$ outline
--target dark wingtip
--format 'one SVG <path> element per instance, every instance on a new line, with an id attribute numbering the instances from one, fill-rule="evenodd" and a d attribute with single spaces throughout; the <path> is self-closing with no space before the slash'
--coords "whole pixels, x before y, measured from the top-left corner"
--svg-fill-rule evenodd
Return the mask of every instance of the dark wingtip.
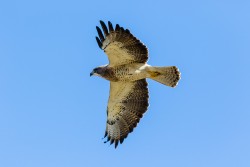
<path id="1" fill-rule="evenodd" d="M 124 138 L 121 138 L 120 140 L 120 144 L 122 144 L 124 140 Z"/>
<path id="2" fill-rule="evenodd" d="M 115 140 L 115 150 L 117 148 L 119 141 L 120 140 Z"/>
<path id="3" fill-rule="evenodd" d="M 119 31 L 120 29 L 120 28 L 119 24 L 116 24 L 115 31 Z"/>
<path id="4" fill-rule="evenodd" d="M 104 41 L 104 37 L 101 30 L 97 25 L 96 28 L 96 29 L 98 33 L 99 37 L 101 41 Z"/>
<path id="5" fill-rule="evenodd" d="M 112 145 L 114 143 L 114 139 L 111 139 L 110 141 L 110 145 Z"/>
<path id="6" fill-rule="evenodd" d="M 98 37 L 96 37 L 96 40 L 100 49 L 102 49 L 102 43 Z"/>
<path id="7" fill-rule="evenodd" d="M 126 28 L 125 32 L 129 33 L 131 32 L 127 29 Z"/>
<path id="8" fill-rule="evenodd" d="M 106 36 L 108 35 L 108 30 L 106 24 L 101 20 L 100 19 L 100 23 L 102 27 L 105 37 Z"/>
<path id="9" fill-rule="evenodd" d="M 106 130 L 103 138 L 105 138 L 107 135 L 108 134 Z"/>
<path id="10" fill-rule="evenodd" d="M 106 141 L 103 142 L 106 143 L 110 141 L 110 136 L 108 136 Z"/>
<path id="11" fill-rule="evenodd" d="M 112 24 L 109 20 L 108 23 L 110 33 L 112 31 L 114 31 Z"/>

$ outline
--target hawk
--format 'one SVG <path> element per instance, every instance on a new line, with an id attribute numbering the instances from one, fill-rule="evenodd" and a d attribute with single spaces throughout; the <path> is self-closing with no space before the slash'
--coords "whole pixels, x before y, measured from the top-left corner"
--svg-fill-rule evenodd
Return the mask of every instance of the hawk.
<path id="1" fill-rule="evenodd" d="M 137 125 L 145 112 L 146 112 L 149 105 L 148 101 L 149 97 L 146 78 L 152 79 L 158 82 L 171 87 L 175 87 L 180 79 L 180 72 L 176 66 L 167 66 L 163 67 L 151 66 L 147 64 L 148 56 L 148 49 L 142 42 L 132 35 L 128 29 L 125 29 L 117 24 L 114 29 L 111 22 L 108 22 L 108 28 L 102 20 L 100 23 L 102 30 L 97 26 L 96 27 L 99 37 L 96 37 L 97 44 L 107 55 L 109 60 L 109 64 L 94 68 L 90 75 L 90 76 L 95 75 L 110 81 L 110 92 L 107 109 L 107 117 L 106 128 L 104 138 L 108 137 L 106 142 L 110 141 L 110 144 L 115 144 L 115 149 L 119 143 L 122 144 L 124 140 L 133 130 Z"/>

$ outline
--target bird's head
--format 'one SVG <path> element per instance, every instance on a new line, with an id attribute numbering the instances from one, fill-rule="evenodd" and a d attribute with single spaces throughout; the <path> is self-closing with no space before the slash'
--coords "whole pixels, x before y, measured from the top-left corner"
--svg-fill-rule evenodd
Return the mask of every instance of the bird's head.
<path id="1" fill-rule="evenodd" d="M 94 68 L 90 74 L 90 76 L 96 75 L 97 76 L 102 76 L 104 73 L 106 69 L 106 67 L 107 65 L 103 66 L 102 66 Z"/>

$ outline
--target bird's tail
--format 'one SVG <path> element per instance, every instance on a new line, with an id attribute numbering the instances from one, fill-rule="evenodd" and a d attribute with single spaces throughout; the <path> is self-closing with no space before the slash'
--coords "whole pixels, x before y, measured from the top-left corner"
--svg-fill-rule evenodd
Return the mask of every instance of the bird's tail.
<path id="1" fill-rule="evenodd" d="M 175 87 L 180 79 L 180 73 L 177 67 L 176 66 L 158 67 L 153 67 L 151 66 L 149 71 L 148 72 L 150 76 L 149 78 L 154 80 L 163 84 L 171 87 Z"/>

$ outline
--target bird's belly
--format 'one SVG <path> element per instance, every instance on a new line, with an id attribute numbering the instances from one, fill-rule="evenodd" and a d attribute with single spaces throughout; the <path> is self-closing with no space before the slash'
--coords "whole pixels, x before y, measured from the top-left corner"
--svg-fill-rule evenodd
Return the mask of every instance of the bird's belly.
<path id="1" fill-rule="evenodd" d="M 148 73 L 147 72 L 147 65 L 140 63 L 136 63 L 138 64 L 123 65 L 117 68 L 115 71 L 116 79 L 117 77 L 118 81 L 128 82 L 142 79 L 147 78 Z"/>

